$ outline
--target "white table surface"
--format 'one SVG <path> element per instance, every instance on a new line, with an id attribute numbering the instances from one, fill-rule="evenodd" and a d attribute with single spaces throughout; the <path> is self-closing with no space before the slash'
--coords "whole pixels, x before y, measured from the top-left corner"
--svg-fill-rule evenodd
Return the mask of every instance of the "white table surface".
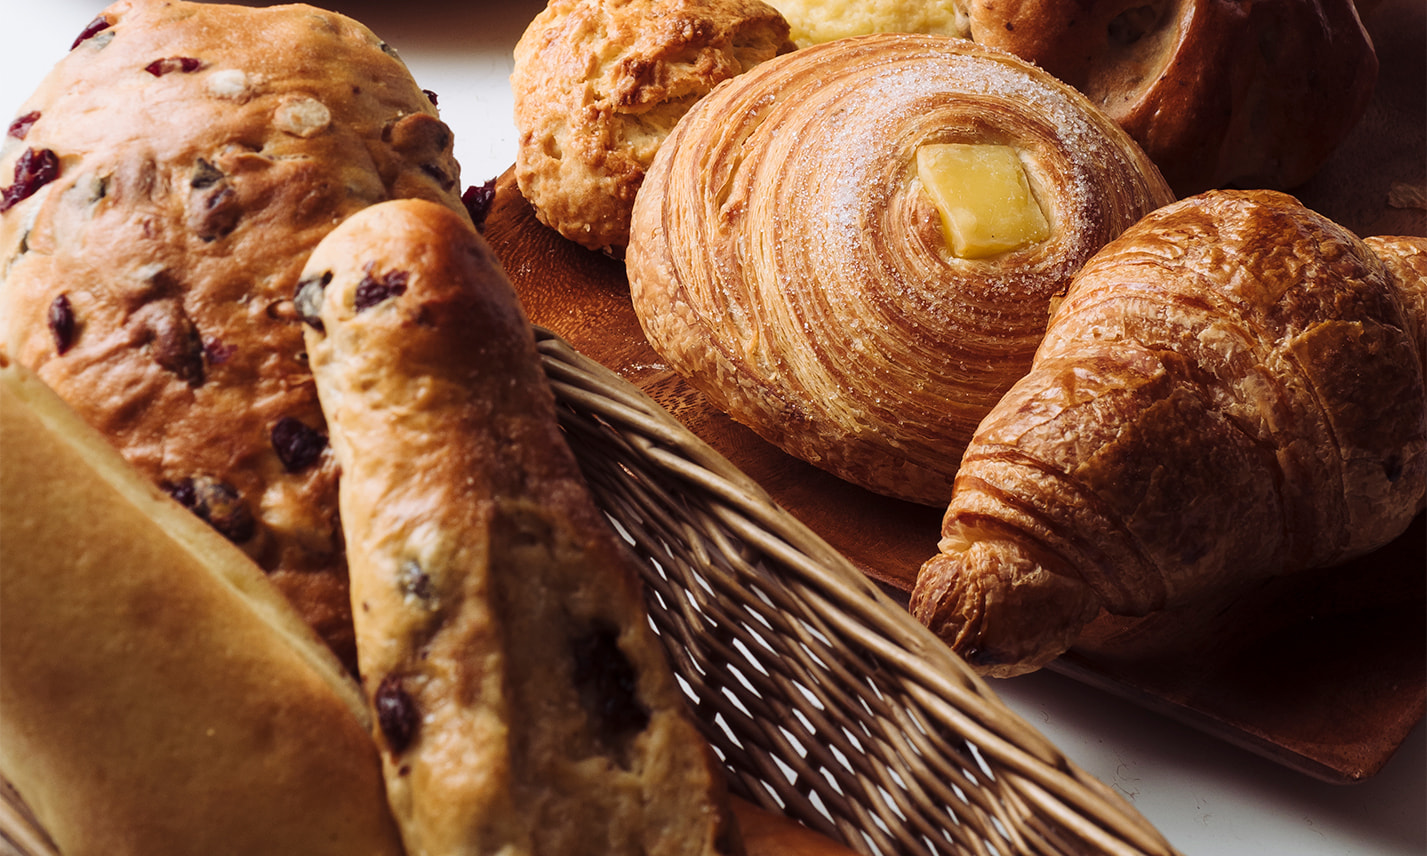
<path id="1" fill-rule="evenodd" d="M 1325 784 L 1052 673 L 1043 673 L 994 684 L 1002 697 L 1084 769 L 1120 791 L 1187 856 L 1420 856 L 1427 853 L 1427 741 L 1420 723 L 1394 758 L 1375 777 L 1355 785 Z M 512 46 L 543 3 L 532 0 L 446 0 L 439 2 L 333 1 L 330 6 L 362 20 L 398 50 L 421 85 L 438 93 L 441 113 L 456 135 L 456 150 L 466 186 L 499 175 L 513 162 L 516 144 L 508 79 Z M 5 26 L 0 51 L 0 118 L 7 123 L 53 63 L 67 51 L 77 32 L 107 4 L 94 0 L 3 0 Z"/>

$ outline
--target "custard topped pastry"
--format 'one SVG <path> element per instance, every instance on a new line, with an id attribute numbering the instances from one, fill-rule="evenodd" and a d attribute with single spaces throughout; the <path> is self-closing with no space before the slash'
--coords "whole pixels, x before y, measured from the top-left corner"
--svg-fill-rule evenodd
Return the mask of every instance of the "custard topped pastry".
<path id="1" fill-rule="evenodd" d="M 790 453 L 876 492 L 933 505 L 946 502 L 962 449 L 982 416 L 1029 365 L 1052 305 L 1084 260 L 1140 217 L 1173 198 L 1158 171 L 1134 142 L 1078 92 L 1010 54 L 950 37 L 878 34 L 815 45 L 768 62 L 708 95 L 676 128 L 656 158 L 636 204 L 627 264 L 634 307 L 652 346 L 716 405 Z"/>

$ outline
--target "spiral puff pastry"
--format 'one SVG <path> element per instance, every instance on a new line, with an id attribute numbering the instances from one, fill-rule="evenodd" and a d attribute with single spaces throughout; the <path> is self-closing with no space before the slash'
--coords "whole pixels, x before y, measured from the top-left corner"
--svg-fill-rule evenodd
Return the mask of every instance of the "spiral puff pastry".
<path id="1" fill-rule="evenodd" d="M 1033 368 L 989 414 L 968 450 L 944 520 L 940 552 L 922 567 L 909 606 L 973 665 L 995 676 L 1034 670 L 1064 651 L 1100 611 L 1133 616 L 1232 593 L 1269 576 L 1332 565 L 1377 548 L 1401 534 L 1422 506 L 1427 485 L 1427 411 L 1421 339 L 1427 240 L 1404 238 L 1363 241 L 1282 193 L 1223 191 L 1192 198 L 1149 215 L 1086 265 L 1055 313 Z"/>
<path id="2" fill-rule="evenodd" d="M 786 451 L 856 484 L 889 496 L 930 504 L 945 504 L 962 450 L 979 420 L 1027 367 L 1047 321 L 1049 305 L 1093 252 L 1149 211 L 1173 199 L 1159 172 L 1128 137 L 1077 92 L 1009 54 L 947 36 L 879 34 L 820 44 L 768 61 L 710 94 L 684 117 L 656 156 L 636 202 L 627 265 L 634 307 L 652 347 L 722 409 Z M 1022 247 L 975 258 L 960 257 L 949 242 L 941 211 L 919 177 L 919 151 L 940 143 L 997 146 L 1013 155 L 1046 222 L 1045 236 Z"/>

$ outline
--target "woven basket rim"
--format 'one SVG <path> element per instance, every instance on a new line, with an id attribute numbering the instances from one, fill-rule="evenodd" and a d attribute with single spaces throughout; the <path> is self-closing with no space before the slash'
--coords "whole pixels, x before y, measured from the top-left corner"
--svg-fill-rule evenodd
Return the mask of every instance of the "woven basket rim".
<path id="1" fill-rule="evenodd" d="M 650 612 L 670 612 L 672 565 L 683 564 L 666 550 L 679 537 L 698 542 L 682 583 L 685 592 L 708 588 L 748 606 L 776 591 L 780 611 L 793 604 L 807 609 L 816 632 L 833 640 L 812 659 L 841 660 L 833 644 L 848 644 L 881 668 L 875 683 L 859 687 L 842 710 L 867 711 L 866 721 L 832 725 L 891 746 L 936 724 L 947 730 L 907 756 L 858 773 L 883 779 L 861 797 L 834 794 L 811 783 L 829 777 L 828 759 L 812 751 L 787 753 L 790 746 L 758 730 L 743 744 L 728 734 L 728 722 L 703 722 L 743 795 L 836 837 L 858 852 L 880 854 L 925 852 L 1174 854 L 1176 849 L 1120 795 L 1073 763 L 1054 744 L 1002 702 L 984 679 L 849 561 L 779 505 L 758 484 L 682 424 L 643 390 L 581 353 L 551 329 L 535 325 L 536 341 L 570 441 L 600 504 L 630 540 L 649 548 L 640 556 L 652 596 Z M 700 646 L 699 627 L 681 641 L 662 634 L 678 673 L 706 693 L 736 696 L 745 707 L 760 701 L 746 684 L 747 666 L 733 679 L 715 680 L 716 656 L 679 649 Z M 961 788 L 966 811 L 947 812 L 945 759 L 925 754 L 939 740 L 970 749 L 979 771 L 963 771 L 967 783 L 994 792 L 983 807 Z M 895 825 L 929 821 L 906 816 L 922 811 L 958 826 L 957 834 L 898 836 Z M 798 695 L 811 679 L 802 677 L 785 686 L 765 681 L 758 688 L 785 693 L 777 702 L 804 717 L 814 712 Z M 622 512 L 623 492 L 644 481 L 659 494 L 634 513 Z M 678 533 L 651 536 L 630 533 L 647 521 L 677 516 Z M 728 711 L 691 689 L 697 716 L 716 719 Z M 749 621 L 755 636 L 740 651 L 762 644 L 767 614 Z M 821 662 L 810 673 L 816 681 L 837 671 L 837 662 Z M 890 717 L 902 731 L 875 732 L 869 723 Z M 788 661 L 780 655 L 752 664 L 772 672 Z M 713 623 L 711 635 L 738 634 L 722 619 Z M 714 559 L 708 555 L 721 546 L 729 555 Z M 736 555 L 752 550 L 748 568 Z"/>

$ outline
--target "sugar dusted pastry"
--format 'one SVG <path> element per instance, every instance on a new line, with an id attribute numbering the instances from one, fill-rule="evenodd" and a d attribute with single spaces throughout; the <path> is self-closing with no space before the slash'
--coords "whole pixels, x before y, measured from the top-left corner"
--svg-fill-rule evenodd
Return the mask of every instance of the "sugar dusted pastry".
<path id="1" fill-rule="evenodd" d="M 946 503 L 962 450 L 981 418 L 1029 365 L 1052 306 L 1083 262 L 1126 227 L 1173 197 L 1155 167 L 1124 133 L 1078 92 L 1008 54 L 949 37 L 881 34 L 815 45 L 765 63 L 717 90 L 694 107 L 661 148 L 637 201 L 627 263 L 633 304 L 652 347 L 717 405 L 790 453 L 877 492 L 938 506 Z"/>
<path id="2" fill-rule="evenodd" d="M 1366 243 L 1282 193 L 1211 192 L 1154 212 L 1088 262 L 1055 313 L 1034 365 L 985 419 L 968 449 L 941 530 L 940 552 L 920 569 L 910 609 L 974 666 L 996 676 L 1033 670 L 1061 654 L 1099 611 L 1135 616 L 1207 597 L 1223 597 L 1270 576 L 1335 564 L 1397 538 L 1423 506 L 1427 483 L 1427 404 L 1422 357 L 1424 269 L 1419 240 L 1385 238 Z M 1418 262 L 1381 260 L 1393 246 Z"/>
<path id="3" fill-rule="evenodd" d="M 718 84 L 776 55 L 793 49 L 786 20 L 761 0 L 554 0 L 532 21 L 516 46 L 512 83 L 519 140 L 515 165 L 518 184 L 541 221 L 582 246 L 620 256 L 627 242 L 631 206 L 655 151 L 685 111 Z"/>
<path id="4" fill-rule="evenodd" d="M 320 244 L 306 265 L 300 300 L 315 377 L 342 474 L 340 492 L 363 685 L 373 709 L 389 799 L 410 856 L 564 854 L 706 856 L 735 853 L 737 838 L 728 816 L 722 768 L 689 717 L 662 646 L 649 625 L 639 573 L 589 494 L 556 420 L 555 401 L 537 358 L 532 330 L 490 250 L 466 221 L 435 203 L 399 200 L 371 207 L 348 219 Z"/>

